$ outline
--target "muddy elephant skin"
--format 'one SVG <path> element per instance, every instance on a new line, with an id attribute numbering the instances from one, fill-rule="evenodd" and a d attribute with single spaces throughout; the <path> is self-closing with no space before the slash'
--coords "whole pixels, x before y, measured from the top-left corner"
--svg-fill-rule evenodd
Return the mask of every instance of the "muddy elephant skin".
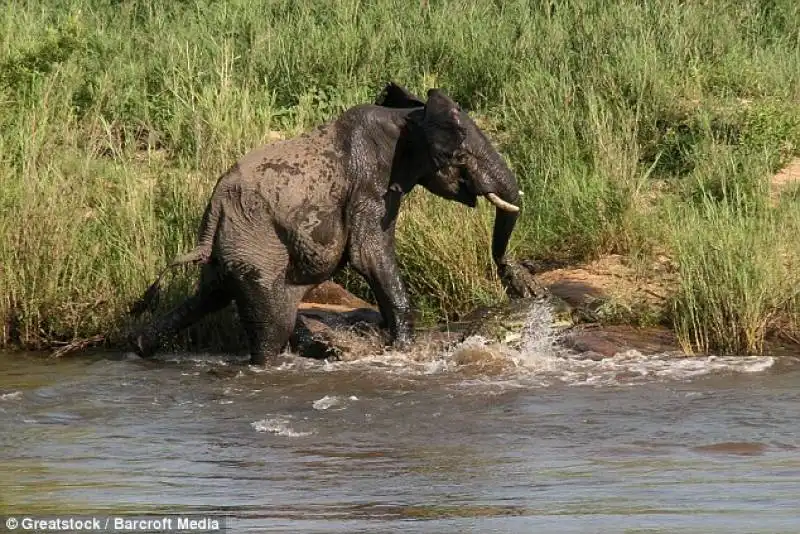
<path id="1" fill-rule="evenodd" d="M 153 354 L 167 337 L 235 301 L 247 337 L 252 365 L 262 365 L 279 354 L 289 342 L 304 337 L 295 330 L 298 304 L 307 290 L 326 280 L 348 263 L 369 281 L 394 346 L 405 347 L 413 337 L 412 311 L 395 257 L 395 223 L 402 198 L 418 183 L 436 195 L 475 207 L 478 196 L 484 196 L 497 206 L 492 246 L 494 260 L 510 294 L 520 291 L 504 254 L 518 215 L 519 188 L 508 166 L 467 114 L 439 89 L 429 89 L 426 103 L 392 82 L 383 89 L 375 104 L 361 105 L 348 109 L 337 119 L 296 138 L 261 146 L 243 157 L 218 180 L 202 218 L 196 249 L 174 260 L 132 309 L 136 314 L 147 308 L 158 290 L 159 281 L 170 267 L 188 263 L 202 263 L 201 279 L 196 294 L 128 337 L 135 350 L 144 357 Z"/>

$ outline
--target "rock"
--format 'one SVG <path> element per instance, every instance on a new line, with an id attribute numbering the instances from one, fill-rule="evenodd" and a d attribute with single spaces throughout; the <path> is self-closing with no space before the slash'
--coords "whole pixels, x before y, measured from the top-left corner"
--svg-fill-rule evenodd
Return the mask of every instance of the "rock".
<path id="1" fill-rule="evenodd" d="M 574 308 L 586 307 L 590 306 L 596 301 L 606 296 L 603 291 L 587 282 L 576 280 L 565 279 L 551 283 L 548 288 L 554 296 L 555 295 L 568 305 Z"/>
<path id="2" fill-rule="evenodd" d="M 386 335 L 378 328 L 374 317 L 351 314 L 346 316 L 335 312 L 325 313 L 319 312 L 312 315 L 301 314 L 300 319 L 311 332 L 311 339 L 305 338 L 297 348 L 299 353 L 304 356 L 319 359 L 338 360 L 347 359 L 353 354 L 366 354 L 380 351 L 384 345 Z M 371 309 L 367 311 L 377 314 L 380 321 L 380 314 Z M 362 319 L 374 319 L 369 322 Z"/>
<path id="3" fill-rule="evenodd" d="M 674 333 L 664 327 L 656 327 L 638 328 L 621 325 L 587 328 L 576 327 L 562 338 L 562 344 L 566 347 L 581 353 L 599 354 L 605 357 L 611 357 L 629 350 L 635 350 L 643 354 L 674 352 L 680 351 Z"/>
<path id="4" fill-rule="evenodd" d="M 583 332 L 571 333 L 562 339 L 562 344 L 568 348 L 580 353 L 592 355 L 587 359 L 601 359 L 607 357 L 611 357 L 625 349 L 619 345 L 609 340 L 605 339 L 602 332 L 582 331 Z M 599 354 L 599 358 L 594 356 Z"/>
<path id="5" fill-rule="evenodd" d="M 380 327 L 383 319 L 381 315 L 378 311 L 371 308 L 360 308 L 354 309 L 341 306 L 335 307 L 318 305 L 320 306 L 311 307 L 300 310 L 299 314 L 307 323 L 311 322 L 317 326 L 317 330 L 323 327 L 332 328 L 359 328 L 372 327 L 376 328 Z M 309 328 L 314 332 L 313 328 Z"/>
<path id="6" fill-rule="evenodd" d="M 311 339 L 304 339 L 297 349 L 304 356 L 320 359 L 329 358 L 337 359 L 345 353 L 353 351 L 355 346 L 360 343 L 356 340 L 358 334 L 377 333 L 382 323 L 382 316 L 371 304 L 355 296 L 339 285 L 329 280 L 308 291 L 298 309 L 298 317 L 312 334 Z M 372 341 L 365 338 L 364 343 L 368 344 Z M 373 341 L 381 336 L 371 336 Z"/>
<path id="7" fill-rule="evenodd" d="M 552 295 L 560 298 L 573 308 L 589 316 L 608 299 L 626 304 L 629 308 L 636 304 L 644 307 L 662 309 L 675 284 L 674 266 L 666 256 L 657 256 L 648 267 L 646 276 L 632 266 L 621 255 L 606 255 L 585 264 L 552 268 L 546 266 L 535 274 L 538 281 L 549 290 Z M 530 269 L 536 265 L 524 264 Z"/>
<path id="8" fill-rule="evenodd" d="M 307 292 L 302 301 L 305 304 L 310 304 L 330 306 L 339 306 L 352 309 L 357 308 L 374 308 L 373 305 L 357 297 L 335 282 L 327 281 L 318 285 Z M 301 309 L 308 306 L 301 305 Z"/>

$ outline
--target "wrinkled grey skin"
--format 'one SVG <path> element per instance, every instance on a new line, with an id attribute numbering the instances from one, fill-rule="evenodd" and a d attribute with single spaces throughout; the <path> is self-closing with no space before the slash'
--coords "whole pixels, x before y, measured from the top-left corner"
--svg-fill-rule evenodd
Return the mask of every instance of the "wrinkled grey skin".
<path id="1" fill-rule="evenodd" d="M 290 340 L 295 347 L 309 338 L 299 322 L 295 332 L 298 305 L 308 289 L 326 280 L 348 263 L 366 278 L 375 295 L 393 344 L 400 348 L 407 346 L 413 338 L 412 309 L 395 257 L 395 223 L 402 198 L 418 183 L 436 195 L 475 207 L 478 196 L 493 193 L 510 204 L 519 205 L 519 188 L 507 165 L 469 116 L 440 90 L 429 90 L 427 104 L 401 87 L 391 83 L 386 86 L 375 104 L 352 107 L 337 119 L 296 138 L 263 146 L 244 156 L 218 180 L 203 217 L 196 249 L 174 261 L 169 267 L 192 262 L 204 264 L 197 293 L 129 338 L 136 351 L 143 356 L 151 355 L 167 337 L 235 301 L 249 343 L 251 364 L 260 365 L 277 356 Z M 491 253 L 510 296 L 526 296 L 527 288 L 505 260 L 505 251 L 519 213 L 497 209 Z M 156 293 L 162 273 L 132 312 L 141 312 Z"/>

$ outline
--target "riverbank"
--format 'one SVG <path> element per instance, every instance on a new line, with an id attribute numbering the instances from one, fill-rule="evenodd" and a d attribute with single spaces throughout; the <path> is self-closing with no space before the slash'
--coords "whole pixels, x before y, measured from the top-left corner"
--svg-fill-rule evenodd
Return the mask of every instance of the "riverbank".
<path id="1" fill-rule="evenodd" d="M 208 2 L 114 5 L 96 0 L 9 3 L 0 19 L 0 347 L 41 348 L 104 334 L 112 338 L 128 325 L 125 312 L 170 258 L 191 248 L 201 213 L 218 175 L 249 149 L 279 137 L 296 135 L 338 115 L 346 107 L 373 100 L 384 81 L 392 79 L 423 95 L 428 87 L 440 86 L 473 114 L 510 163 L 526 196 L 509 252 L 544 277 L 553 265 L 579 270 L 612 257 L 646 284 L 628 296 L 612 294 L 595 301 L 586 320 L 635 325 L 665 324 L 687 350 L 732 354 L 761 353 L 769 337 L 800 340 L 800 189 L 791 179 L 773 190 L 770 179 L 800 154 L 800 10 L 791 0 L 768 3 L 684 2 L 559 3 L 442 1 L 410 7 L 385 0 L 370 3 L 311 0 L 257 4 Z M 482 204 L 474 211 L 416 190 L 404 204 L 398 229 L 398 256 L 422 325 L 456 321 L 477 308 L 505 302 L 490 259 L 492 211 Z M 223 345 L 230 340 L 234 315 L 228 311 L 177 340 L 176 344 Z M 190 290 L 196 273 L 189 268 L 168 280 L 163 306 L 170 306 Z M 336 279 L 362 298 L 370 297 L 359 277 L 345 271 Z M 663 282 L 670 284 L 669 294 L 652 289 Z"/>

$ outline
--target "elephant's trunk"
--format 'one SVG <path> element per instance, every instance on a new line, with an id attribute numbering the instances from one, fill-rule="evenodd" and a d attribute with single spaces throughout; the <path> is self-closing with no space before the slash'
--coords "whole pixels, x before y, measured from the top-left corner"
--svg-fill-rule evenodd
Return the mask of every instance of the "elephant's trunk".
<path id="1" fill-rule="evenodd" d="M 505 253 L 520 210 L 519 206 L 521 194 L 516 179 L 500 154 L 491 149 L 483 158 L 485 165 L 484 169 L 475 169 L 474 175 L 477 179 L 476 187 L 478 194 L 486 197 L 496 208 L 492 245 L 492 257 L 499 269 L 505 265 Z"/>
<path id="2" fill-rule="evenodd" d="M 512 211 L 498 207 L 497 206 L 496 211 L 492 242 L 492 257 L 498 268 L 505 264 L 505 255 L 510 238 L 516 224 L 518 216 L 518 211 Z"/>

